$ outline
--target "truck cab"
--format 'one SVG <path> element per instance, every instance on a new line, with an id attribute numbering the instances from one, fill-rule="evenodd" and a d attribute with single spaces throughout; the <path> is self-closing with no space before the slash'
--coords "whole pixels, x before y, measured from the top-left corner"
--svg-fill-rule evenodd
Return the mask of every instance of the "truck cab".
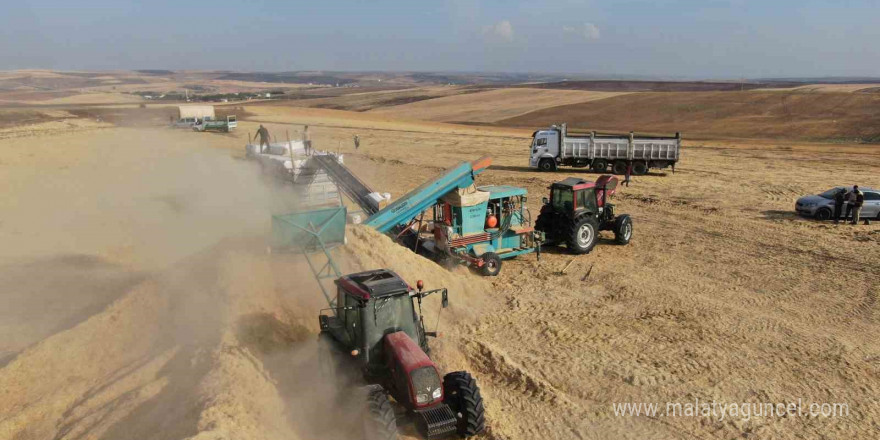
<path id="1" fill-rule="evenodd" d="M 180 118 L 174 122 L 174 127 L 181 128 L 190 128 L 194 126 L 198 123 L 198 118 L 194 117 L 188 117 L 184 118 Z"/>
<path id="2" fill-rule="evenodd" d="M 546 130 L 540 130 L 533 133 L 533 141 L 531 145 L 530 167 L 534 168 L 538 168 L 544 171 L 551 171 L 556 169 L 557 165 L 556 159 L 559 155 L 559 145 L 560 139 L 559 130 L 555 129 L 550 129 Z"/>

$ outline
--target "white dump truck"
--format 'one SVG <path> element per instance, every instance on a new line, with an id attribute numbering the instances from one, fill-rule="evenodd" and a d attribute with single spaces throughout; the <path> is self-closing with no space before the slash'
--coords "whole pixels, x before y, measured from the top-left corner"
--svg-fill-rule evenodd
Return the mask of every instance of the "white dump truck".
<path id="1" fill-rule="evenodd" d="M 674 137 L 636 136 L 632 133 L 625 135 L 610 135 L 593 132 L 575 135 L 568 133 L 566 123 L 546 129 L 535 131 L 532 139 L 529 167 L 551 172 L 562 166 L 589 168 L 596 172 L 606 172 L 610 166 L 614 174 L 625 174 L 629 166 L 633 175 L 646 174 L 650 168 L 662 169 L 671 166 L 673 170 L 680 156 L 681 136 L 678 132 Z"/>

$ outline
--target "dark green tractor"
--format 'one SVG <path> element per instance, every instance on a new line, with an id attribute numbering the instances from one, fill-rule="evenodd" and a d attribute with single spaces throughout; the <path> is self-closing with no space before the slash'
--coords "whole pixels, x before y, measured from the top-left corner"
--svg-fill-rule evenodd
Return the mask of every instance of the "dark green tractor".
<path id="1" fill-rule="evenodd" d="M 623 245 L 628 244 L 632 237 L 633 227 L 631 218 L 628 214 L 616 215 L 610 199 L 616 191 L 618 180 L 615 176 L 603 175 L 594 182 L 589 182 L 583 179 L 571 177 L 552 184 L 550 198 L 545 198 L 543 206 L 535 224 L 535 229 L 544 233 L 544 245 L 565 244 L 570 252 L 577 254 L 589 253 L 597 242 L 599 230 L 609 230 L 614 232 L 616 243 Z"/>
<path id="2" fill-rule="evenodd" d="M 335 306 L 319 316 L 320 332 L 319 339 L 322 370 L 334 376 L 331 380 L 346 385 L 340 388 L 351 391 L 354 384 L 369 384 L 362 389 L 366 394 L 367 408 L 364 419 L 365 439 L 397 439 L 399 421 L 413 421 L 418 432 L 427 438 L 438 438 L 454 435 L 469 437 L 484 431 L 485 422 L 482 398 L 475 379 L 466 371 L 452 372 L 441 377 L 438 369 L 429 356 L 428 337 L 435 337 L 437 333 L 425 331 L 421 308 L 422 299 L 434 293 L 441 293 L 442 308 L 448 305 L 447 289 L 424 291 L 420 280 L 415 290 L 391 270 L 381 269 L 342 276 L 336 280 L 337 296 Z"/>

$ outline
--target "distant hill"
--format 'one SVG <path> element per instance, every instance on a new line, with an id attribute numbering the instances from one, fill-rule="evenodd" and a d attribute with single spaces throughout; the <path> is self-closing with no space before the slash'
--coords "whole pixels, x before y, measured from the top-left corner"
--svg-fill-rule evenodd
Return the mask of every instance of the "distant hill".
<path id="1" fill-rule="evenodd" d="M 756 79 L 753 81 L 774 83 L 775 82 L 807 84 L 880 84 L 880 78 L 876 77 L 805 77 L 801 78 L 776 78 Z"/>
<path id="2" fill-rule="evenodd" d="M 522 85 L 518 87 L 557 89 L 620 92 L 644 92 L 651 91 L 676 92 L 736 91 L 771 88 L 786 88 L 804 85 L 804 83 L 796 82 L 754 82 L 690 81 L 655 81 L 633 80 L 586 80 L 584 81 L 564 81 Z"/>

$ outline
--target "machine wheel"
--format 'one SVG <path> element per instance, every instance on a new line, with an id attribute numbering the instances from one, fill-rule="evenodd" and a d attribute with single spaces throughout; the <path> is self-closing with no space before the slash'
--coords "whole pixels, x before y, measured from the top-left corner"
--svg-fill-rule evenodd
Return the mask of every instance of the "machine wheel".
<path id="1" fill-rule="evenodd" d="M 628 244 L 632 237 L 633 227 L 631 218 L 628 214 L 624 214 L 617 217 L 614 227 L 615 240 L 617 244 L 624 245 Z"/>
<path id="2" fill-rule="evenodd" d="M 399 436 L 394 410 L 386 392 L 380 385 L 370 385 L 365 388 L 367 399 L 367 410 L 364 416 L 364 426 L 365 434 L 364 438 L 368 440 L 397 440 Z"/>
<path id="3" fill-rule="evenodd" d="M 633 164 L 632 173 L 635 175 L 644 175 L 648 173 L 648 166 L 646 162 L 634 162 Z"/>
<path id="4" fill-rule="evenodd" d="M 480 268 L 481 274 L 485 276 L 496 276 L 500 273 L 502 262 L 500 258 L 496 253 L 492 252 L 485 252 L 482 256 L 484 263 Z"/>
<path id="5" fill-rule="evenodd" d="M 571 252 L 577 254 L 585 254 L 590 252 L 595 245 L 598 238 L 598 227 L 595 219 L 586 215 L 576 221 L 569 232 L 568 247 Z"/>
<path id="6" fill-rule="evenodd" d="M 556 164 L 554 160 L 545 158 L 540 161 L 539 165 L 539 169 L 542 171 L 554 171 L 557 169 Z"/>
<path id="7" fill-rule="evenodd" d="M 615 161 L 613 165 L 612 170 L 613 174 L 618 175 L 625 175 L 627 170 L 627 163 L 624 161 Z"/>
<path id="8" fill-rule="evenodd" d="M 832 213 L 830 209 L 826 208 L 821 208 L 816 212 L 815 217 L 816 219 L 821 221 L 825 221 L 830 219 L 832 215 Z"/>
<path id="9" fill-rule="evenodd" d="M 463 437 L 470 437 L 481 433 L 485 428 L 485 420 L 483 400 L 478 386 L 475 379 L 466 371 L 450 372 L 444 376 L 443 385 L 445 400 L 458 417 L 457 433 Z"/>
<path id="10" fill-rule="evenodd" d="M 598 173 L 604 173 L 607 169 L 608 164 L 606 160 L 602 159 L 597 159 L 593 161 L 592 165 L 591 170 Z"/>

